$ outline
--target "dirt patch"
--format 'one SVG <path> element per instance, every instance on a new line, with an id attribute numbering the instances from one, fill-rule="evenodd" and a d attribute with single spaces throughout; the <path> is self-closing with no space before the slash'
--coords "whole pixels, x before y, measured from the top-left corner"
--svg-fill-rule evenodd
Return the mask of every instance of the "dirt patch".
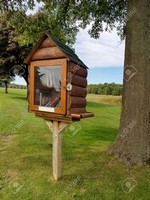
<path id="1" fill-rule="evenodd" d="M 16 137 L 17 136 L 11 135 L 7 135 L 3 136 L 0 136 L 0 142 L 5 143 L 10 143 L 14 142 L 14 141 Z"/>
<path id="2" fill-rule="evenodd" d="M 8 148 L 8 147 L 15 146 L 16 136 L 12 135 L 6 135 L 4 136 L 0 136 L 0 151 L 1 153 L 4 152 L 2 153 L 7 152 Z"/>

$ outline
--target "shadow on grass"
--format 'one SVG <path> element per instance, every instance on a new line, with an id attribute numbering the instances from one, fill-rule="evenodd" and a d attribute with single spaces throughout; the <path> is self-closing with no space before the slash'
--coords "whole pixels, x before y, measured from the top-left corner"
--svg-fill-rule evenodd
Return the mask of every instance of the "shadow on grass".
<path id="1" fill-rule="evenodd" d="M 27 101 L 27 96 L 26 98 L 23 94 L 22 96 L 15 96 L 11 97 L 12 99 L 23 100 Z"/>
<path id="2" fill-rule="evenodd" d="M 110 103 L 106 104 L 95 102 L 87 101 L 87 107 L 91 108 L 93 107 L 97 108 L 96 107 L 98 108 L 103 107 L 103 108 L 106 107 L 117 107 L 115 106 L 120 107 L 120 105 L 110 104 L 108 104 Z"/>
<path id="3" fill-rule="evenodd" d="M 89 141 L 92 141 L 90 140 L 95 141 L 93 140 L 98 141 L 106 141 L 113 142 L 115 139 L 117 135 L 118 131 L 118 129 L 117 128 L 113 128 L 107 127 L 109 128 L 103 127 L 97 127 L 99 126 L 95 127 L 92 128 L 92 132 L 89 132 L 88 135 Z"/>

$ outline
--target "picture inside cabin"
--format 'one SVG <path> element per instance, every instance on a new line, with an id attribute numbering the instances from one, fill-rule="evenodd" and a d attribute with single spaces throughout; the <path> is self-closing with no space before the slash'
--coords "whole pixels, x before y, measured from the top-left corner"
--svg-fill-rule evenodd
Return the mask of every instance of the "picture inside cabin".
<path id="1" fill-rule="evenodd" d="M 34 75 L 35 73 L 34 92 L 34 104 L 39 106 L 50 107 L 60 108 L 61 106 L 61 84 L 62 70 L 62 66 L 37 66 L 33 69 L 35 70 Z"/>

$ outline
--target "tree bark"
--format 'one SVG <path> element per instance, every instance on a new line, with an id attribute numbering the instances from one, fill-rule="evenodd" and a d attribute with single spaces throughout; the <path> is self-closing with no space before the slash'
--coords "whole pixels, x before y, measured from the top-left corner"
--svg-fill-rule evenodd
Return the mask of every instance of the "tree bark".
<path id="1" fill-rule="evenodd" d="M 26 70 L 26 71 L 23 75 L 23 77 L 27 84 L 27 92 L 26 97 L 28 100 L 29 93 L 28 89 L 29 83 L 28 79 L 29 79 L 28 75 L 29 77 L 28 70 Z"/>
<path id="2" fill-rule="evenodd" d="M 4 81 L 5 87 L 5 92 L 7 95 L 8 91 L 8 82 L 6 81 Z"/>
<path id="3" fill-rule="evenodd" d="M 118 157 L 125 162 L 133 164 L 146 165 L 150 165 L 150 67 L 149 63 L 150 47 L 150 5 L 148 0 L 128 0 L 128 10 L 126 33 L 126 41 L 124 71 L 123 93 L 122 102 L 122 109 L 121 116 L 119 133 L 117 138 L 115 142 L 110 149 L 111 153 Z M 135 10 L 134 14 L 131 17 L 131 13 L 133 13 L 133 9 Z"/>

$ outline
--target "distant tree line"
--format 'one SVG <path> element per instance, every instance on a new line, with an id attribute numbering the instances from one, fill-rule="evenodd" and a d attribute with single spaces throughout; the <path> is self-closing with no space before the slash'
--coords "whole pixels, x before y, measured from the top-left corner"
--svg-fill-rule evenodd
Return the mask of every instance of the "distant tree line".
<path id="1" fill-rule="evenodd" d="M 12 83 L 10 83 L 9 85 L 8 83 L 8 88 L 22 89 L 27 89 L 27 86 L 25 85 L 20 85 Z M 0 82 L 0 87 L 5 87 L 5 84 L 2 82 Z"/>
<path id="2" fill-rule="evenodd" d="M 88 92 L 88 94 L 93 94 L 108 95 L 114 95 L 118 96 L 122 95 L 122 90 L 123 86 L 121 84 L 109 83 L 106 83 L 102 84 L 89 84 L 87 88 Z"/>

